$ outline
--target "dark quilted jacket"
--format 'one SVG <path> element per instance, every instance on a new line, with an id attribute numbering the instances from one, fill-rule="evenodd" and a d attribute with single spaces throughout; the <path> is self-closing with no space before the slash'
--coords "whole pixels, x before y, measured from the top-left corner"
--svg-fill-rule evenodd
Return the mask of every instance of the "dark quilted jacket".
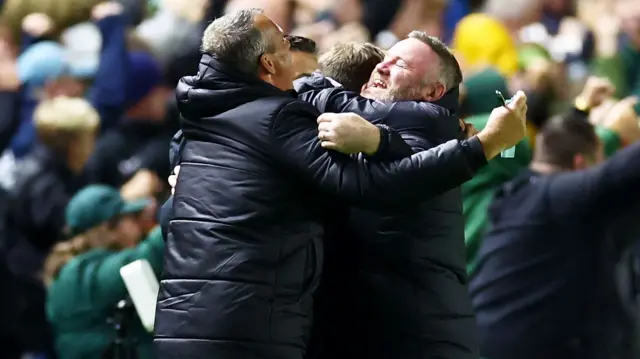
<path id="1" fill-rule="evenodd" d="M 476 141 L 451 141 L 436 149 L 420 153 L 396 162 L 381 163 L 328 152 L 321 148 L 317 139 L 317 110 L 309 104 L 299 101 L 293 93 L 284 92 L 205 55 L 201 61 L 198 75 L 182 79 L 177 90 L 185 142 L 181 154 L 181 169 L 174 197 L 157 308 L 155 341 L 158 359 L 179 358 L 246 359 L 257 358 L 301 359 L 305 353 L 312 321 L 313 295 L 320 278 L 322 266 L 322 213 L 326 199 L 338 198 L 366 206 L 395 205 L 430 197 L 466 180 L 485 162 L 481 145 Z"/>
<path id="2" fill-rule="evenodd" d="M 372 210 L 351 208 L 348 224 L 353 237 L 348 241 L 342 239 L 333 247 L 327 247 L 325 258 L 336 257 L 331 263 L 326 263 L 322 294 L 317 303 L 317 315 L 326 319 L 324 357 L 347 358 L 358 356 L 371 359 L 399 359 L 434 358 L 478 359 L 478 340 L 473 310 L 467 291 L 464 233 L 461 188 L 452 185 L 452 190 L 418 204 Z M 322 112 L 356 112 L 374 124 L 384 124 L 397 131 L 411 147 L 404 155 L 434 147 L 451 139 L 464 137 L 456 115 L 458 96 L 457 90 L 452 90 L 436 103 L 407 101 L 385 104 L 364 98 L 340 88 L 335 88 L 320 75 L 295 81 L 301 98 L 314 104 Z M 331 250 L 350 253 L 333 254 Z M 343 294 L 336 298 L 335 291 Z"/>

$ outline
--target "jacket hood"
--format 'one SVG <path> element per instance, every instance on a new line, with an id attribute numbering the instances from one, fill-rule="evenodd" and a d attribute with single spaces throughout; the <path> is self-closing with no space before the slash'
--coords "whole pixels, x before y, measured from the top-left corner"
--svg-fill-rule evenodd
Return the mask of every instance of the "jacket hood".
<path id="1" fill-rule="evenodd" d="M 257 76 L 240 71 L 230 64 L 221 61 L 205 53 L 201 58 L 197 75 L 184 77 L 179 81 L 176 92 L 179 110 L 185 121 L 197 121 L 201 118 L 212 117 L 222 114 L 239 106 L 265 97 L 280 96 L 290 96 L 295 99 L 295 93 L 291 91 L 283 91 L 261 80 Z"/>

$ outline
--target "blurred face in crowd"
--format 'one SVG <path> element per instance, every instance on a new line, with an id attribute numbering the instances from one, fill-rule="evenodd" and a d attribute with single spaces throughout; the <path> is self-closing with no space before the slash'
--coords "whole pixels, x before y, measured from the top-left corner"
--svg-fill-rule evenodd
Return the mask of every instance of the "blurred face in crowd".
<path id="1" fill-rule="evenodd" d="M 87 162 L 94 151 L 95 147 L 96 140 L 96 136 L 95 132 L 88 132 L 77 135 L 75 138 L 69 149 L 70 153 L 69 154 L 70 162 L 74 168 L 81 170 Z"/>
<path id="2" fill-rule="evenodd" d="M 273 52 L 263 54 L 260 58 L 260 78 L 264 81 L 269 83 L 282 90 L 289 90 L 293 88 L 294 73 L 293 62 L 293 57 L 290 49 L 290 45 L 281 28 L 265 15 L 261 14 L 255 17 L 255 26 L 266 35 L 269 43 L 273 45 Z"/>
<path id="3" fill-rule="evenodd" d="M 310 74 L 314 71 L 318 69 L 318 60 L 316 55 L 301 51 L 291 50 L 293 66 L 294 78 L 298 78 L 307 74 Z"/>
<path id="4" fill-rule="evenodd" d="M 140 241 L 144 234 L 137 221 L 136 215 L 128 215 L 124 216 L 118 217 L 111 221 L 110 228 L 113 232 L 118 247 L 123 249 L 135 247 Z"/>
<path id="5" fill-rule="evenodd" d="M 50 98 L 49 99 L 60 96 L 75 97 L 83 97 L 87 87 L 85 83 L 77 79 L 69 77 L 62 77 L 48 83 L 45 87 L 45 92 L 46 98 Z"/>
<path id="6" fill-rule="evenodd" d="M 126 114 L 131 118 L 138 118 L 161 121 L 165 120 L 168 112 L 168 102 L 173 92 L 173 90 L 165 86 L 157 86 L 137 104 L 132 107 Z"/>
<path id="7" fill-rule="evenodd" d="M 439 83 L 439 59 L 437 55 L 428 45 L 417 39 L 409 38 L 399 42 L 390 49 L 382 62 L 377 65 L 370 78 L 369 82 L 364 85 L 362 91 L 362 96 L 381 101 L 400 101 L 404 100 L 435 101 L 442 97 L 446 91 L 443 85 Z"/>

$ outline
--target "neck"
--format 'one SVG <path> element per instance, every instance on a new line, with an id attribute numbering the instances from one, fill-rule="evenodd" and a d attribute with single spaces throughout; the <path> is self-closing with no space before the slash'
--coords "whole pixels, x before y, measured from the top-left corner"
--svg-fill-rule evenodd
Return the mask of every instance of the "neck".
<path id="1" fill-rule="evenodd" d="M 274 82 L 273 79 L 273 78 L 270 74 L 266 73 L 267 74 L 260 74 L 259 77 L 261 80 L 275 87 L 277 87 Z"/>
<path id="2" fill-rule="evenodd" d="M 538 161 L 534 161 L 530 164 L 529 168 L 534 171 L 540 173 L 545 174 L 549 174 L 561 172 L 565 171 L 564 169 L 558 166 L 551 164 L 543 162 Z"/>

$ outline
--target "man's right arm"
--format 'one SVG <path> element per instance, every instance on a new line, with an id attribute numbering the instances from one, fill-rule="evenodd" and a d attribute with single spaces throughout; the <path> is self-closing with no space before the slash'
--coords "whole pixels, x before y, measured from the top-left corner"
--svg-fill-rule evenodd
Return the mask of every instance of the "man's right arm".
<path id="1" fill-rule="evenodd" d="M 487 163 L 484 150 L 479 140 L 475 137 L 466 141 L 451 141 L 427 151 L 420 152 L 398 161 L 383 163 L 368 161 L 362 156 L 356 158 L 323 149 L 317 137 L 315 115 L 308 108 L 297 103 L 293 103 L 283 108 L 273 124 L 271 135 L 271 144 L 279 161 L 302 179 L 311 182 L 324 192 L 341 197 L 352 203 L 367 205 L 378 205 L 382 204 L 397 205 L 409 202 L 420 202 L 438 195 L 460 185 L 471 178 L 476 171 Z"/>

